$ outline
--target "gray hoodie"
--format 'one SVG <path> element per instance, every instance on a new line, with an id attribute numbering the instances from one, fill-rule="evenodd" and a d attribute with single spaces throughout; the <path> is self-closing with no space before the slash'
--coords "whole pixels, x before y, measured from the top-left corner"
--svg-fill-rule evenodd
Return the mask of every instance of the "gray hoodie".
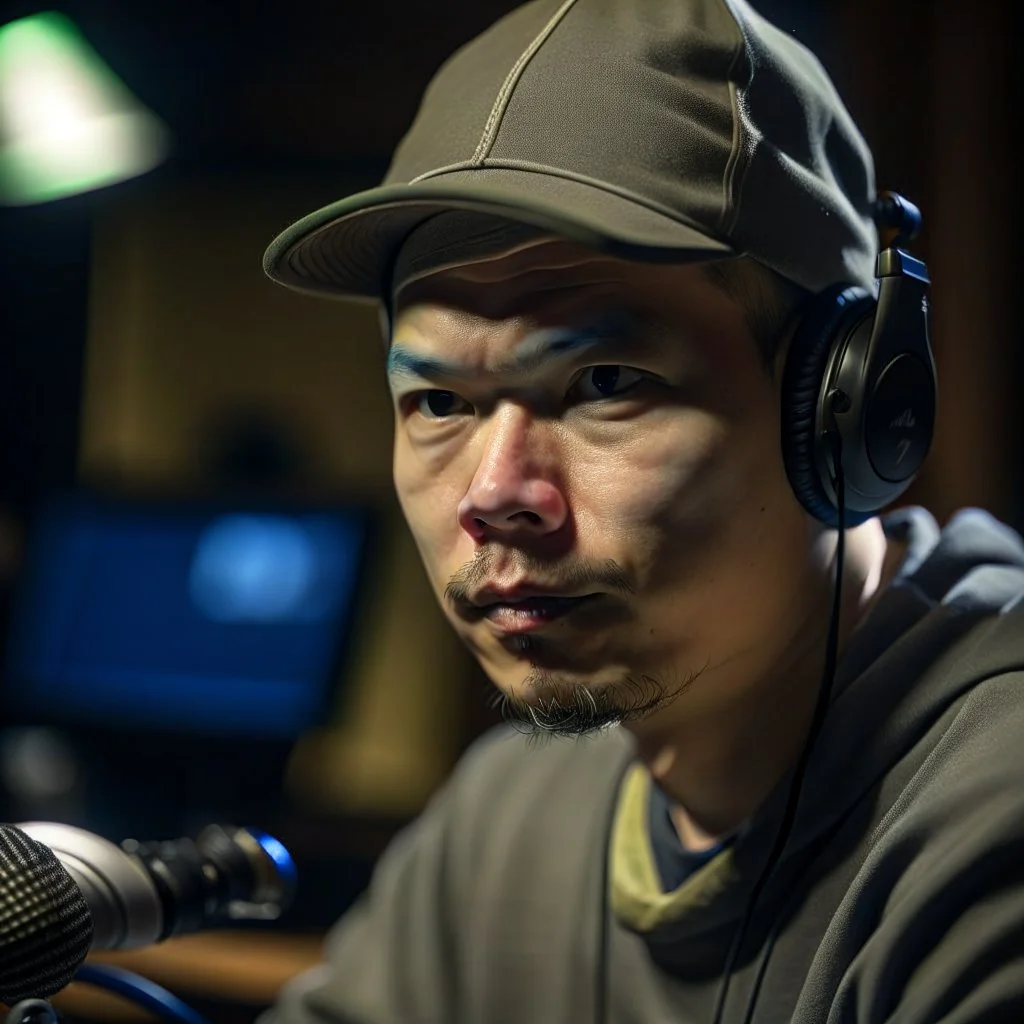
<path id="1" fill-rule="evenodd" d="M 909 508 L 886 518 L 886 530 L 909 542 L 905 564 L 846 648 L 837 672 L 831 705 L 809 766 L 790 836 L 751 912 L 750 892 L 768 857 L 789 789 L 786 778 L 730 845 L 668 894 L 658 891 L 640 798 L 645 784 L 627 733 L 616 728 L 591 739 L 533 743 L 511 730 L 499 729 L 477 742 L 418 821 L 398 837 L 379 863 L 370 890 L 329 934 L 323 965 L 295 980 L 261 1024 L 614 1024 L 710 1024 L 717 1018 L 730 1024 L 956 1024 L 1024 1021 L 1024 545 L 1016 534 L 978 510 L 959 513 L 941 533 L 926 511 Z M 742 947 L 729 952 L 746 915 Z"/>

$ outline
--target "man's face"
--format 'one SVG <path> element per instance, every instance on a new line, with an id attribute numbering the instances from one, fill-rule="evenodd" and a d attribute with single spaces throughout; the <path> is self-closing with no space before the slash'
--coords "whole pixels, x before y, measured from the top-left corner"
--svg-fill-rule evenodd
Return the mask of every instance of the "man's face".
<path id="1" fill-rule="evenodd" d="M 445 614 L 503 695 L 512 716 L 550 731 L 574 733 L 651 714 L 670 703 L 693 712 L 726 709 L 744 687 L 780 668 L 821 602 L 819 532 L 799 507 L 786 480 L 780 451 L 778 389 L 745 322 L 744 311 L 696 266 L 654 266 L 622 261 L 552 239 L 509 254 L 437 272 L 398 290 L 388 377 L 396 416 L 394 474 L 398 496 Z"/>

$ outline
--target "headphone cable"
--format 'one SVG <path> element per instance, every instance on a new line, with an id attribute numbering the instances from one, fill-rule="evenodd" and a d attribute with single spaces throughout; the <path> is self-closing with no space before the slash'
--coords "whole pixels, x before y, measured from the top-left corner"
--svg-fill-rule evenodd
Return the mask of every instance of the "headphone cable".
<path id="1" fill-rule="evenodd" d="M 828 432 L 833 448 L 833 466 L 838 515 L 838 526 L 832 608 L 826 647 L 826 660 L 809 731 L 793 774 L 781 823 L 767 860 L 753 888 L 743 917 L 730 946 L 713 1021 L 721 1024 L 730 981 L 759 898 L 787 843 L 794 823 L 806 772 L 829 706 L 837 664 L 843 575 L 845 556 L 845 487 L 842 466 L 842 441 L 833 419 L 833 429 Z M 761 960 L 744 1016 L 744 1024 L 750 1023 L 769 957 L 763 955 Z M 830 414 L 834 396 L 830 394 Z"/>
<path id="2" fill-rule="evenodd" d="M 832 607 L 826 646 L 826 660 L 809 731 L 793 774 L 781 823 L 765 865 L 754 886 L 742 919 L 730 946 L 713 1020 L 717 1024 L 721 1024 L 730 980 L 759 897 L 785 847 L 794 823 L 803 783 L 813 750 L 828 710 L 838 659 L 838 645 L 845 552 L 845 484 L 842 466 L 842 440 L 833 420 L 833 429 L 828 432 L 833 448 L 833 466 L 838 515 L 838 525 Z M 610 846 L 605 852 L 601 876 L 601 911 L 599 927 L 594 1019 L 597 1024 L 610 1024 L 610 996 L 609 987 L 611 911 L 609 900 L 610 874 Z M 744 1017 L 744 1024 L 750 1023 L 768 961 L 767 954 L 762 956 Z M 608 838 L 618 802 L 613 798 L 607 834 Z M 830 414 L 834 396 L 830 395 Z"/>

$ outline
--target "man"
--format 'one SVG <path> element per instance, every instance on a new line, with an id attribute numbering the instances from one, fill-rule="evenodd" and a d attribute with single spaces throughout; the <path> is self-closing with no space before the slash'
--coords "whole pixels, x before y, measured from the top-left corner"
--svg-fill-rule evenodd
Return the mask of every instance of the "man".
<path id="1" fill-rule="evenodd" d="M 367 896 L 332 931 L 323 966 L 295 981 L 267 1022 L 559 1024 L 686 1022 L 957 1022 L 1024 1020 L 1024 613 L 1024 544 L 980 511 L 961 513 L 942 532 L 923 509 L 874 514 L 905 489 L 926 451 L 934 400 L 921 266 L 892 248 L 878 258 L 872 158 L 823 70 L 809 53 L 738 0 L 543 0 L 523 6 L 456 55 L 438 74 L 382 188 L 345 200 L 294 225 L 267 250 L 267 272 L 292 288 L 381 300 L 395 413 L 394 476 L 399 497 L 445 615 L 495 683 L 513 727 L 480 740 L 424 814 L 385 854 Z"/>

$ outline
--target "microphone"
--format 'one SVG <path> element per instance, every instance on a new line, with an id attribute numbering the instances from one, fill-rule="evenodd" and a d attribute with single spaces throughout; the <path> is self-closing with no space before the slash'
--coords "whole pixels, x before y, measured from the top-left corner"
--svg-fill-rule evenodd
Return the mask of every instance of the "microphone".
<path id="1" fill-rule="evenodd" d="M 275 919 L 289 906 L 294 895 L 296 876 L 293 858 L 278 840 L 258 830 L 217 824 L 204 828 L 197 837 L 144 843 L 129 839 L 119 845 L 82 829 L 57 823 L 33 822 L 0 826 L 0 1003 L 11 1005 L 27 998 L 50 996 L 68 984 L 91 949 L 128 949 L 160 942 L 172 935 L 193 932 L 225 919 Z"/>

